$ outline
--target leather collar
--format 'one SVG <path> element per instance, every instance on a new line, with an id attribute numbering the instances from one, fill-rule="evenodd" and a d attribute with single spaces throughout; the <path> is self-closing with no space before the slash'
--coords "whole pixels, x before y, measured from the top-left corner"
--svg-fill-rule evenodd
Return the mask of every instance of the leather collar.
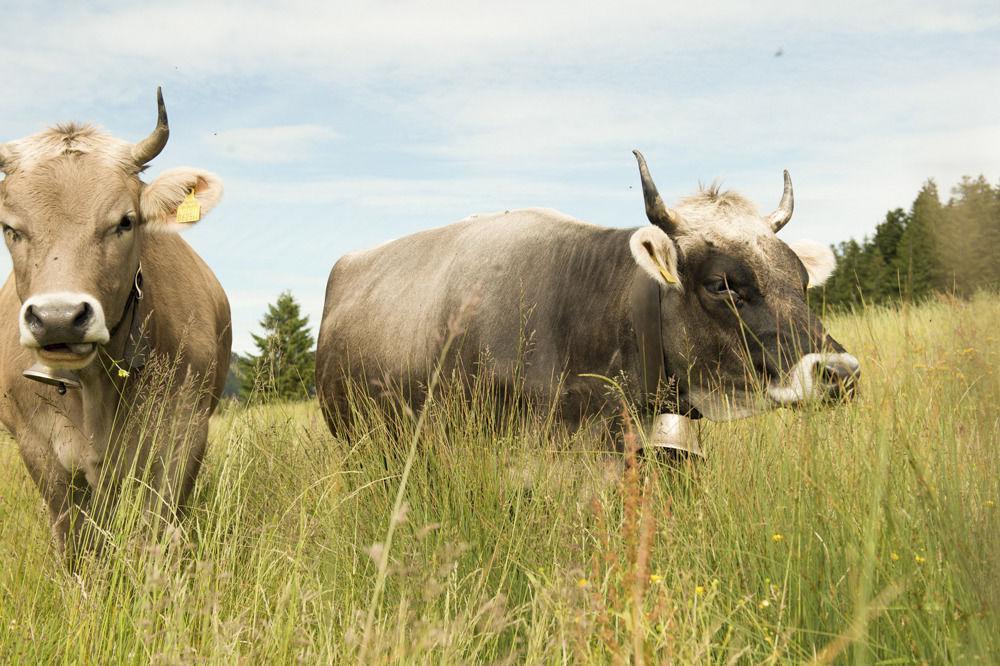
<path id="1" fill-rule="evenodd" d="M 147 361 L 149 348 L 148 342 L 143 330 L 143 319 L 139 317 L 139 305 L 143 298 L 143 278 L 141 261 L 135 273 L 132 287 L 123 310 L 121 317 L 110 333 L 110 338 L 115 339 L 119 332 L 127 325 L 127 334 L 122 351 L 122 360 L 117 363 L 128 371 L 144 367 Z"/>
<path id="2" fill-rule="evenodd" d="M 678 389 L 676 376 L 668 368 L 663 342 L 662 317 L 662 296 L 660 284 L 642 271 L 637 270 L 631 288 L 631 316 L 636 339 L 639 369 L 640 407 L 645 414 L 660 414 L 665 409 L 670 413 L 682 415 L 692 419 L 700 419 L 701 415 Z"/>
<path id="3" fill-rule="evenodd" d="M 631 310 L 633 327 L 636 337 L 639 365 L 639 384 L 641 392 L 641 405 L 644 410 L 655 410 L 655 403 L 662 382 L 666 382 L 666 376 L 661 325 L 661 296 L 659 283 L 639 270 L 633 279 L 631 295 Z"/>

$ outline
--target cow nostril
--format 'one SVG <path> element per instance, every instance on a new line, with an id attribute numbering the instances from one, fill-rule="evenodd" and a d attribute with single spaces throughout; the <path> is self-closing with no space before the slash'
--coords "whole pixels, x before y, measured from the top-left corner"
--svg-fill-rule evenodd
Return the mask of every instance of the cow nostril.
<path id="1" fill-rule="evenodd" d="M 73 318 L 72 323 L 74 328 L 82 329 L 87 327 L 93 315 L 93 309 L 89 303 L 83 302 L 78 307 Z"/>
<path id="2" fill-rule="evenodd" d="M 25 310 L 24 316 L 26 324 L 33 330 L 37 330 L 43 328 L 43 323 L 41 319 L 34 310 L 34 307 L 29 305 Z"/>
<path id="3" fill-rule="evenodd" d="M 840 383 L 845 379 L 839 366 L 832 364 L 823 365 L 820 375 L 824 382 L 829 383 Z"/>
<path id="4" fill-rule="evenodd" d="M 836 361 L 824 364 L 820 372 L 820 375 L 823 382 L 828 385 L 831 397 L 841 397 L 854 395 L 855 385 L 860 373 L 858 368 L 843 362 Z"/>

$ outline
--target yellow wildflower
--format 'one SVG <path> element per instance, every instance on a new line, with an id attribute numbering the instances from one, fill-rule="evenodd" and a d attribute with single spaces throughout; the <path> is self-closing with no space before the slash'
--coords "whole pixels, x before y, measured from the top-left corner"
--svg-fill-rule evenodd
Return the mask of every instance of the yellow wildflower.
<path id="1" fill-rule="evenodd" d="M 117 371 L 118 376 L 121 378 L 128 378 L 129 376 L 129 371 L 128 371 L 123 368 L 119 367 Z"/>
<path id="2" fill-rule="evenodd" d="M 763 599 L 763 600 L 759 602 L 758 606 L 760 609 L 764 609 L 769 607 L 771 602 L 767 599 Z"/>
<path id="3" fill-rule="evenodd" d="M 773 542 L 777 543 L 783 541 L 784 538 L 782 534 L 778 533 L 774 533 L 771 538 Z"/>
<path id="4" fill-rule="evenodd" d="M 650 577 L 650 581 L 653 583 L 661 583 L 663 580 L 663 576 L 658 574 L 652 574 Z"/>
<path id="5" fill-rule="evenodd" d="M 890 555 L 891 560 L 893 561 L 897 561 L 901 558 L 897 552 L 893 551 Z"/>
<path id="6" fill-rule="evenodd" d="M 926 558 L 918 554 L 914 556 L 914 559 L 917 564 L 922 564 L 926 562 Z"/>
<path id="7" fill-rule="evenodd" d="M 577 587 L 582 589 L 588 586 L 588 581 L 584 578 L 580 578 L 577 582 Z"/>
<path id="8" fill-rule="evenodd" d="M 695 592 L 697 596 L 704 596 L 705 592 L 705 590 L 704 586 L 699 585 L 695 587 Z"/>

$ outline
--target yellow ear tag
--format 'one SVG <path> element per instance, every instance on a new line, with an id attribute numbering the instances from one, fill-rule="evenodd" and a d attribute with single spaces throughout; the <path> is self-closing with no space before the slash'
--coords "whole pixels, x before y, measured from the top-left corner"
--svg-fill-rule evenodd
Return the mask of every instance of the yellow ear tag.
<path id="1" fill-rule="evenodd" d="M 670 273 L 655 256 L 653 260 L 657 267 L 661 275 L 668 284 L 679 284 L 679 280 Z"/>
<path id="2" fill-rule="evenodd" d="M 201 206 L 195 195 L 193 187 L 178 207 L 175 216 L 177 223 L 193 223 L 199 221 L 201 217 Z"/>

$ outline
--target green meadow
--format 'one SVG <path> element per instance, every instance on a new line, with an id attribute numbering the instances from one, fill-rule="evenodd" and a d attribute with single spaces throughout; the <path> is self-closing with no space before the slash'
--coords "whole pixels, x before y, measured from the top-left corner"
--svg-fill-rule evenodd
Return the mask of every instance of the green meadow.
<path id="1" fill-rule="evenodd" d="M 150 538 L 134 501 L 123 501 L 105 549 L 70 574 L 53 549 L 42 503 L 9 437 L 0 438 L 0 663 L 473 663 L 996 663 L 1000 649 L 1000 302 L 985 292 L 968 302 L 941 297 L 922 305 L 876 308 L 826 318 L 828 330 L 862 361 L 863 374 L 857 400 L 832 409 L 783 410 L 736 422 L 701 425 L 706 460 L 677 464 L 608 453 L 584 435 L 569 436 L 542 419 L 498 416 L 482 396 L 470 404 L 442 394 L 405 429 L 389 428 L 363 400 L 358 400 L 359 424 L 342 438 L 331 437 L 314 402 L 249 407 L 225 404 L 213 419 L 209 452 L 187 515 L 177 526 Z"/>

